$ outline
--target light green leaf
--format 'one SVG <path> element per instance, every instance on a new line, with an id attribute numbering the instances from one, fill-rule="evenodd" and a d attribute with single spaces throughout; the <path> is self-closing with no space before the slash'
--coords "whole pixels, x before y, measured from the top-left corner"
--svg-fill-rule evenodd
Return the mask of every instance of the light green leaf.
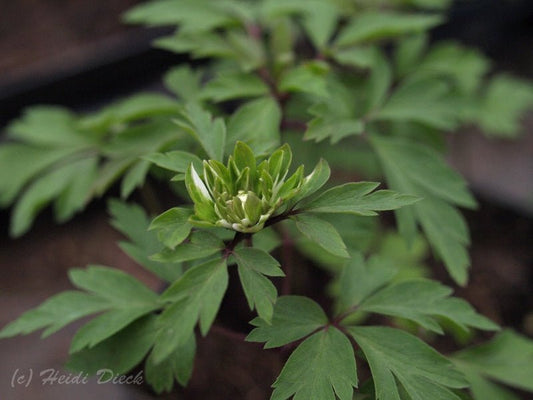
<path id="1" fill-rule="evenodd" d="M 303 182 L 297 194 L 292 200 L 294 203 L 301 200 L 312 195 L 324 185 L 329 179 L 331 172 L 330 168 L 326 160 L 325 161 L 322 157 L 317 164 L 312 172 L 304 178 Z"/>
<path id="2" fill-rule="evenodd" d="M 134 189 L 139 187 L 143 185 L 144 183 L 150 167 L 150 162 L 146 160 L 140 160 L 131 167 L 125 175 L 122 181 L 121 186 L 121 198 L 125 199 L 132 193 Z"/>
<path id="3" fill-rule="evenodd" d="M 142 361 L 154 343 L 155 335 L 155 315 L 149 315 L 139 319 L 118 332 L 112 336 L 89 349 L 85 349 L 70 355 L 69 360 L 66 365 L 67 370 L 78 371 L 92 375 L 98 371 L 104 369 L 110 370 L 116 375 L 125 374 Z M 101 379 L 106 379 L 110 377 L 103 375 Z"/>
<path id="4" fill-rule="evenodd" d="M 111 224 L 128 238 L 130 242 L 123 241 L 119 243 L 120 248 L 134 260 L 141 265 L 159 277 L 169 282 L 173 282 L 181 276 L 182 269 L 179 265 L 151 260 L 149 256 L 162 250 L 163 246 L 159 240 L 156 233 L 148 231 L 150 220 L 142 208 L 137 205 L 126 204 L 116 200 L 109 201 L 109 210 L 112 217 Z"/>
<path id="5" fill-rule="evenodd" d="M 210 113 L 204 110 L 198 105 L 194 103 L 189 103 L 181 113 L 180 119 L 174 120 L 177 124 L 193 136 L 202 146 L 210 158 L 215 160 L 222 161 L 224 148 L 226 140 L 226 128 L 223 120 L 219 118 L 212 120 Z"/>
<path id="6" fill-rule="evenodd" d="M 0 148 L 0 165 L 10 165 L 10 168 L 4 168 L 0 169 L 0 206 L 4 207 L 10 204 L 29 181 L 43 171 L 62 159 L 80 150 L 75 148 L 56 148 L 43 150 L 43 148 L 17 143 L 5 143 Z"/>
<path id="7" fill-rule="evenodd" d="M 77 212 L 84 208 L 91 198 L 93 183 L 97 179 L 98 157 L 89 157 L 82 161 L 76 163 L 70 164 L 70 168 L 76 169 L 75 178 L 71 180 L 68 186 L 64 188 L 63 192 L 59 194 L 54 203 L 54 211 L 57 222 L 63 222 L 71 218 Z"/>
<path id="8" fill-rule="evenodd" d="M 86 160 L 82 159 L 70 164 L 63 165 L 41 177 L 30 185 L 17 202 L 13 211 L 10 228 L 10 234 L 15 237 L 20 236 L 28 231 L 37 213 L 51 201 L 62 193 L 68 186 L 72 182 L 77 179 L 81 167 L 86 166 Z"/>
<path id="9" fill-rule="evenodd" d="M 282 346 L 302 338 L 308 335 L 327 324 L 328 320 L 326 315 L 320 306 L 315 302 L 307 297 L 299 296 L 283 296 L 278 298 L 274 307 L 274 312 L 272 320 L 270 324 L 260 318 L 256 318 L 250 322 L 255 327 L 245 340 L 255 342 L 266 342 L 264 348 L 273 348 Z"/>
<path id="10" fill-rule="evenodd" d="M 232 152 L 235 141 L 242 141 L 248 144 L 256 154 L 261 154 L 266 153 L 279 145 L 280 139 L 279 129 L 281 120 L 281 111 L 277 102 L 270 97 L 266 97 L 248 102 L 241 106 L 231 117 L 228 123 L 227 142 L 226 154 Z"/>
<path id="11" fill-rule="evenodd" d="M 443 331 L 435 317 L 443 317 L 452 321 L 466 331 L 470 327 L 486 330 L 498 330 L 498 326 L 485 317 L 479 314 L 464 300 L 450 297 L 452 290 L 435 281 L 421 279 L 401 282 L 386 287 L 364 300 L 360 306 L 360 310 L 410 319 L 425 328 L 442 335 Z"/>
<path id="12" fill-rule="evenodd" d="M 311 61 L 289 70 L 283 76 L 279 84 L 280 90 L 291 92 L 300 92 L 322 97 L 326 97 L 329 93 L 327 87 L 326 76 L 329 70 L 329 65 L 322 61 Z"/>
<path id="13" fill-rule="evenodd" d="M 420 199 L 415 196 L 403 194 L 388 190 L 381 190 L 370 193 L 380 184 L 373 182 L 360 182 L 356 183 L 349 183 L 334 187 L 321 194 L 320 196 L 303 207 L 302 211 L 306 212 L 327 213 L 346 213 L 365 216 L 370 216 L 377 215 L 376 211 L 392 210 L 416 203 Z"/>
<path id="14" fill-rule="evenodd" d="M 236 21 L 229 13 L 223 13 L 224 9 L 212 1 L 204 0 L 183 0 L 179 1 L 169 0 L 158 0 L 144 3 L 137 5 L 126 12 L 123 17 L 126 23 L 141 24 L 152 26 L 179 25 L 185 31 L 194 32 L 198 32 L 210 30 L 231 24 Z"/>
<path id="15" fill-rule="evenodd" d="M 22 118 L 16 120 L 7 127 L 8 136 L 30 144 L 61 147 L 74 146 L 90 146 L 95 144 L 95 140 L 91 136 L 89 132 L 84 132 L 79 129 L 77 122 L 77 117 L 67 109 L 55 106 L 35 106 L 25 109 Z M 52 150 L 43 148 L 43 153 Z"/>
<path id="16" fill-rule="evenodd" d="M 157 232 L 159 241 L 163 243 L 167 247 L 173 249 L 180 244 L 189 236 L 192 226 L 188 221 L 189 218 L 192 214 L 192 210 L 183 208 L 174 207 L 157 216 L 151 223 L 148 230 L 156 230 Z"/>
<path id="17" fill-rule="evenodd" d="M 346 246 L 342 238 L 333 225 L 326 221 L 311 215 L 301 214 L 296 216 L 292 216 L 291 219 L 295 221 L 296 226 L 301 233 L 324 249 L 332 254 L 340 257 L 349 258 L 348 252 L 346 250 Z"/>
<path id="18" fill-rule="evenodd" d="M 486 378 L 492 379 L 497 381 L 526 391 L 533 392 L 533 341 L 510 330 L 505 330 L 489 342 L 481 344 L 459 352 L 453 358 L 460 369 L 465 369 Z"/>
<path id="19" fill-rule="evenodd" d="M 413 14 L 385 11 L 376 12 L 372 11 L 368 11 L 357 14 L 340 33 L 335 43 L 338 46 L 345 47 L 365 42 L 386 39 L 408 34 L 422 32 L 438 25 L 443 22 L 442 17 L 438 15 L 418 14 Z"/>
<path id="20" fill-rule="evenodd" d="M 172 151 L 164 153 L 155 153 L 143 156 L 143 159 L 147 160 L 162 168 L 179 173 L 185 173 L 191 164 L 193 164 L 196 170 L 201 171 L 203 167 L 202 160 L 192 153 L 181 151 Z"/>
<path id="21" fill-rule="evenodd" d="M 298 346 L 288 359 L 280 375 L 273 385 L 274 390 L 270 400 L 284 400 L 292 397 L 296 400 L 352 400 L 354 387 L 358 385 L 354 352 L 351 344 L 347 337 L 334 327 L 330 327 L 314 334 Z"/>
<path id="22" fill-rule="evenodd" d="M 160 363 L 156 364 L 154 360 L 153 353 L 149 356 L 145 364 L 145 368 L 144 375 L 147 381 L 158 394 L 171 391 L 173 387 L 175 378 L 182 386 L 186 386 L 191 376 L 194 364 L 194 360 L 196 349 L 195 335 L 191 335 L 190 339 L 183 345 L 177 348 L 170 356 Z"/>
<path id="23" fill-rule="evenodd" d="M 505 75 L 498 75 L 491 80 L 481 98 L 481 106 L 475 115 L 474 119 L 488 135 L 506 137 L 514 137 L 521 131 L 521 119 L 526 111 L 533 108 L 533 85 L 529 82 Z"/>
<path id="24" fill-rule="evenodd" d="M 207 83 L 201 91 L 201 98 L 211 100 L 215 102 L 220 102 L 235 99 L 253 97 L 266 95 L 270 92 L 268 86 L 257 76 L 246 73 L 233 72 L 226 74 L 222 74 L 216 77 Z"/>
<path id="25" fill-rule="evenodd" d="M 224 243 L 214 234 L 202 230 L 198 231 L 193 231 L 186 243 L 182 243 L 173 249 L 166 248 L 162 251 L 150 257 L 152 260 L 164 262 L 175 263 L 194 260 L 204 258 L 214 254 L 220 251 L 224 248 Z"/>
<path id="26" fill-rule="evenodd" d="M 21 334 L 28 334 L 42 328 L 46 328 L 41 337 L 46 337 L 74 321 L 91 314 L 105 310 L 109 307 L 109 303 L 101 298 L 77 291 L 65 291 L 49 298 L 39 306 L 22 314 L 19 318 L 3 327 L 0 333 L 0 338 L 6 338 Z"/>
<path id="27" fill-rule="evenodd" d="M 400 330 L 387 327 L 350 327 L 346 328 L 361 348 L 370 366 L 376 390 L 376 397 L 381 400 L 401 400 L 399 387 L 400 383 L 412 400 L 426 400 L 430 399 L 449 400 L 460 400 L 450 389 L 466 388 L 467 384 L 462 374 L 455 369 L 452 363 L 432 348 L 416 337 Z"/>

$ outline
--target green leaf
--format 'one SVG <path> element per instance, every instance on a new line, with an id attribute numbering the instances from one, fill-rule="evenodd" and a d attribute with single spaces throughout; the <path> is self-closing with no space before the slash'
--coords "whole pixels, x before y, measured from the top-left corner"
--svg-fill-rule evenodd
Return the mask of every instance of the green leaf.
<path id="1" fill-rule="evenodd" d="M 80 328 L 73 337 L 69 351 L 72 354 L 80 351 L 86 348 L 91 348 L 105 340 L 140 318 L 157 308 L 157 306 L 139 305 L 132 305 L 131 307 L 123 306 L 120 308 L 116 308 L 98 316 L 87 323 Z"/>
<path id="2" fill-rule="evenodd" d="M 76 178 L 71 180 L 68 184 L 55 200 L 54 207 L 55 217 L 58 222 L 63 222 L 71 218 L 77 212 L 83 209 L 87 204 L 91 198 L 93 185 L 97 178 L 98 168 L 98 157 L 90 157 L 78 163 L 69 164 L 71 168 L 75 170 Z"/>
<path id="3" fill-rule="evenodd" d="M 269 96 L 244 103 L 231 117 L 228 123 L 227 142 L 226 154 L 232 152 L 235 141 L 242 141 L 248 144 L 256 154 L 261 154 L 266 153 L 279 145 L 280 139 L 279 129 L 281 120 L 281 111 L 277 102 Z"/>
<path id="4" fill-rule="evenodd" d="M 109 303 L 101 298 L 77 291 L 65 291 L 49 298 L 39 306 L 22 314 L 19 318 L 3 327 L 0 333 L 0 338 L 6 338 L 21 334 L 28 334 L 42 328 L 46 328 L 41 337 L 46 337 L 59 330 L 65 326 L 76 320 L 94 313 L 102 311 L 109 307 Z"/>
<path id="5" fill-rule="evenodd" d="M 210 158 L 215 160 L 222 161 L 226 137 L 226 128 L 223 120 L 219 118 L 212 120 L 210 113 L 204 110 L 199 105 L 191 103 L 186 106 L 185 110 L 180 113 L 181 115 L 180 119 L 174 120 L 177 124 L 193 136 L 202 146 Z"/>
<path id="6" fill-rule="evenodd" d="M 82 159 L 70 164 L 64 165 L 50 172 L 33 182 L 23 194 L 17 202 L 13 211 L 10 228 L 10 234 L 15 237 L 21 236 L 29 230 L 34 219 L 38 212 L 52 200 L 60 195 L 67 188 L 69 184 L 77 179 L 80 172 L 80 168 L 87 166 L 86 160 Z"/>
<path id="7" fill-rule="evenodd" d="M 480 100 L 481 104 L 479 110 L 475 115 L 475 119 L 483 130 L 490 136 L 512 137 L 516 136 L 521 130 L 521 119 L 526 111 L 533 107 L 533 86 L 528 82 L 519 79 L 504 75 L 498 75 L 491 80 L 483 94 Z"/>
<path id="8" fill-rule="evenodd" d="M 73 269 L 69 271 L 69 277 L 74 285 L 108 301 L 110 311 L 95 318 L 78 330 L 71 343 L 71 353 L 79 351 L 85 347 L 92 347 L 120 330 L 142 316 L 159 307 L 157 294 L 149 289 L 133 277 L 120 270 L 99 266 L 91 266 L 85 269 Z"/>
<path id="9" fill-rule="evenodd" d="M 455 354 L 453 358 L 460 369 L 477 374 L 482 377 L 494 380 L 526 391 L 533 392 L 533 340 L 506 329 L 489 342 L 472 347 Z"/>
<path id="10" fill-rule="evenodd" d="M 158 238 L 166 247 L 173 249 L 180 244 L 189 236 L 192 226 L 188 221 L 189 218 L 192 214 L 192 210 L 183 208 L 174 207 L 157 216 L 151 223 L 148 230 L 157 230 Z"/>
<path id="11" fill-rule="evenodd" d="M 235 99 L 261 96 L 269 94 L 269 87 L 258 77 L 249 73 L 235 72 L 226 74 L 222 74 L 209 81 L 204 87 L 201 92 L 201 98 L 211 100 L 215 102 L 220 102 Z"/>
<path id="12" fill-rule="evenodd" d="M 155 153 L 143 156 L 144 159 L 149 161 L 164 169 L 180 173 L 185 173 L 191 164 L 200 172 L 203 168 L 202 160 L 192 153 L 181 151 L 172 151 L 164 153 Z"/>
<path id="13" fill-rule="evenodd" d="M 159 277 L 169 282 L 173 282 L 181 276 L 181 267 L 175 264 L 159 262 L 149 258 L 149 256 L 162 250 L 164 245 L 159 241 L 156 233 L 148 231 L 150 220 L 142 208 L 137 205 L 132 205 L 121 202 L 117 200 L 110 200 L 109 205 L 109 210 L 112 217 L 111 225 L 126 236 L 131 242 L 123 241 L 119 243 L 120 248 L 134 260 L 141 265 Z"/>
<path id="14" fill-rule="evenodd" d="M 346 328 L 361 348 L 370 366 L 376 390 L 376 397 L 381 400 L 400 400 L 400 384 L 412 400 L 425 400 L 429 399 L 450 400 L 460 400 L 450 389 L 466 388 L 467 384 L 462 374 L 455 369 L 450 361 L 416 337 L 400 330 L 387 327 L 350 327 Z"/>
<path id="15" fill-rule="evenodd" d="M 150 162 L 146 160 L 139 160 L 135 165 L 131 167 L 124 177 L 121 184 L 121 198 L 125 199 L 132 193 L 134 189 L 139 187 L 143 185 L 144 183 L 150 167 Z"/>
<path id="16" fill-rule="evenodd" d="M 464 373 L 466 378 L 470 385 L 469 390 L 473 397 L 473 400 L 522 400 L 516 395 L 500 385 L 495 383 L 484 377 L 479 373 L 462 366 L 458 364 L 458 368 Z"/>
<path id="17" fill-rule="evenodd" d="M 327 251 L 334 255 L 341 257 L 349 258 L 344 241 L 333 225 L 326 221 L 311 215 L 301 214 L 296 216 L 292 216 L 291 219 L 295 221 L 296 226 L 301 233 Z"/>
<path id="18" fill-rule="evenodd" d="M 197 32 L 205 31 L 226 26 L 236 21 L 229 13 L 223 13 L 224 9 L 211 1 L 203 0 L 182 0 L 178 2 L 173 0 L 158 0 L 137 5 L 126 12 L 123 17 L 127 23 L 142 24 L 152 26 L 179 25 L 184 31 Z"/>
<path id="19" fill-rule="evenodd" d="M 359 306 L 363 300 L 390 282 L 397 273 L 397 269 L 392 266 L 391 263 L 381 257 L 374 255 L 365 262 L 360 252 L 352 252 L 350 261 L 344 267 L 338 279 L 340 285 L 338 298 L 339 304 L 339 311 L 343 312 L 355 306 Z"/>
<path id="20" fill-rule="evenodd" d="M 71 355 L 66 365 L 66 369 L 82 372 L 91 375 L 95 374 L 99 371 L 105 369 L 111 370 L 114 375 L 125 374 L 142 361 L 154 343 L 155 337 L 155 315 L 149 315 L 139 319 L 97 345 L 89 349 L 85 349 Z M 103 375 L 101 379 L 107 379 Z"/>
<path id="21" fill-rule="evenodd" d="M 419 123 L 442 130 L 449 130 L 453 129 L 457 126 L 459 121 L 460 111 L 456 97 L 450 95 L 450 88 L 448 84 L 441 79 L 425 79 L 411 82 L 408 81 L 399 86 L 391 95 L 380 110 L 371 116 L 373 119 L 383 121 L 407 121 Z M 423 114 L 419 111 L 424 108 Z"/>
<path id="22" fill-rule="evenodd" d="M 392 69 L 388 60 L 384 54 L 380 51 L 376 51 L 371 75 L 366 88 L 367 95 L 366 108 L 366 112 L 370 113 L 382 106 L 387 96 L 390 87 L 392 83 Z"/>
<path id="23" fill-rule="evenodd" d="M 157 306 L 157 294 L 129 274 L 117 269 L 101 266 L 93 266 L 82 269 L 77 268 L 69 270 L 69 277 L 72 283 L 78 288 L 83 289 L 109 301 L 113 305 L 126 308 L 135 307 L 145 307 Z"/>
<path id="24" fill-rule="evenodd" d="M 364 300 L 360 306 L 360 310 L 410 319 L 421 326 L 434 332 L 442 334 L 442 329 L 435 317 L 443 317 L 452 321 L 466 331 L 470 327 L 486 330 L 498 330 L 498 326 L 488 319 L 476 313 L 474 309 L 463 299 L 449 297 L 453 290 L 435 281 L 421 279 L 401 282 L 386 287 Z"/>
<path id="25" fill-rule="evenodd" d="M 273 314 L 273 307 L 277 298 L 277 292 L 276 288 L 269 279 L 264 276 L 284 276 L 283 272 L 279 267 L 279 263 L 274 258 L 264 251 L 254 248 L 245 247 L 234 250 L 233 254 L 237 262 L 239 277 L 250 308 L 252 311 L 255 307 L 259 316 L 265 321 L 270 322 Z"/>
<path id="26" fill-rule="evenodd" d="M 152 93 L 139 93 L 116 102 L 91 115 L 85 117 L 80 120 L 81 126 L 90 129 L 106 129 L 119 126 L 124 123 L 145 118 L 157 116 L 173 115 L 179 111 L 180 105 L 173 99 L 165 95 Z"/>
<path id="27" fill-rule="evenodd" d="M 0 146 L 0 165 L 10 165 L 10 168 L 4 168 L 0 169 L 0 206 L 6 206 L 10 204 L 29 181 L 60 160 L 71 155 L 79 150 L 75 148 L 60 148 L 44 149 L 39 147 L 16 143 L 7 143 Z"/>
<path id="28" fill-rule="evenodd" d="M 392 38 L 407 34 L 422 32 L 443 23 L 442 17 L 438 15 L 418 14 L 414 14 L 385 11 L 376 12 L 372 11 L 367 11 L 356 15 L 340 33 L 335 43 L 337 46 L 344 47 L 366 42 Z"/>
<path id="29" fill-rule="evenodd" d="M 317 198 L 302 208 L 303 212 L 329 213 L 346 213 L 365 216 L 370 216 L 377 215 L 376 211 L 392 210 L 416 203 L 420 199 L 415 196 L 403 194 L 388 190 L 381 190 L 371 193 L 379 184 L 374 182 L 359 182 L 357 183 L 349 183 L 332 188 L 323 193 Z"/>
<path id="30" fill-rule="evenodd" d="M 270 400 L 284 400 L 294 396 L 293 400 L 333 400 L 337 399 L 344 400 L 352 400 L 354 387 L 358 385 L 354 352 L 351 344 L 347 337 L 334 327 L 330 327 L 314 334 L 299 345 L 289 358 L 279 376 L 273 385 L 274 390 Z"/>
<path id="31" fill-rule="evenodd" d="M 160 363 L 156 364 L 154 360 L 153 353 L 149 356 L 145 364 L 145 369 L 144 374 L 147 381 L 158 394 L 171 391 L 174 383 L 175 378 L 182 386 L 186 386 L 191 376 L 194 364 L 194 360 L 196 349 L 195 335 L 191 335 L 190 339 L 183 345 L 177 348 L 170 356 Z"/>
<path id="32" fill-rule="evenodd" d="M 183 65 L 178 67 L 175 67 L 166 72 L 163 78 L 164 83 L 166 87 L 186 103 L 198 101 L 200 90 L 201 92 L 201 83 L 202 73 L 196 70 L 192 70 L 189 65 Z"/>
<path id="33" fill-rule="evenodd" d="M 266 342 L 264 348 L 272 348 L 279 347 L 300 339 L 312 333 L 327 324 L 328 320 L 326 315 L 320 306 L 315 302 L 307 297 L 299 296 L 283 296 L 278 298 L 274 307 L 274 312 L 272 320 L 270 324 L 260 318 L 256 318 L 250 322 L 255 327 L 245 340 L 253 342 Z"/>
<path id="34" fill-rule="evenodd" d="M 326 76 L 329 70 L 329 65 L 322 61 L 311 61 L 289 70 L 281 79 L 279 86 L 280 90 L 291 92 L 300 92 L 322 97 L 326 97 L 329 93 L 327 87 Z"/>
<path id="35" fill-rule="evenodd" d="M 150 258 L 153 260 L 171 263 L 175 263 L 194 260 L 204 258 L 214 254 L 220 251 L 224 248 L 224 243 L 215 235 L 205 231 L 193 231 L 190 236 L 188 241 L 179 245 L 173 249 L 166 248 L 159 253 L 155 254 Z"/>
<path id="36" fill-rule="evenodd" d="M 161 295 L 160 300 L 173 303 L 165 309 L 158 319 L 159 329 L 155 347 L 153 351 L 154 362 L 158 363 L 166 359 L 180 346 L 185 344 L 193 333 L 194 325 L 199 320 L 201 333 L 205 336 L 209 330 L 217 313 L 228 284 L 228 273 L 225 259 L 216 259 L 193 267 L 174 283 Z"/>
<path id="37" fill-rule="evenodd" d="M 441 156 L 429 147 L 403 138 L 397 138 L 373 136 L 371 142 L 377 153 L 382 164 L 389 186 L 394 189 L 408 192 L 423 197 L 423 201 L 414 205 L 412 209 L 399 210 L 396 215 L 400 231 L 404 235 L 410 240 L 414 237 L 417 222 L 421 225 L 435 251 L 443 260 L 452 277 L 460 284 L 465 284 L 467 279 L 467 269 L 470 263 L 466 248 L 469 242 L 469 235 L 467 226 L 464 220 L 457 210 L 448 203 L 469 207 L 475 206 L 475 201 L 466 187 L 466 183 L 457 173 L 447 166 Z"/>

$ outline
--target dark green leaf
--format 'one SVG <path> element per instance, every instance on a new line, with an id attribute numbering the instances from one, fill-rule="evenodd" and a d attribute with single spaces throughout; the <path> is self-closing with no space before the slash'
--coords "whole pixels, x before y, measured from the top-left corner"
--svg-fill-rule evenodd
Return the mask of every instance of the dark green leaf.
<path id="1" fill-rule="evenodd" d="M 420 279 L 400 282 L 384 288 L 364 300 L 359 307 L 361 311 L 373 312 L 410 319 L 425 328 L 438 333 L 443 333 L 442 329 L 435 317 L 446 317 L 462 328 L 466 330 L 470 327 L 487 330 L 497 330 L 498 326 L 488 319 L 477 313 L 465 300 L 449 297 L 453 290 L 435 281 Z"/>
<path id="2" fill-rule="evenodd" d="M 49 298 L 39 306 L 22 314 L 19 318 L 3 327 L 0 333 L 0 338 L 6 338 L 21 334 L 28 334 L 42 328 L 46 328 L 42 336 L 45 337 L 59 330 L 63 327 L 78 319 L 97 312 L 103 311 L 109 307 L 109 303 L 101 298 L 77 291 L 65 291 Z"/>
<path id="3" fill-rule="evenodd" d="M 279 347 L 305 337 L 321 327 L 327 324 L 328 320 L 326 315 L 320 306 L 312 300 L 306 297 L 298 296 L 283 296 L 278 298 L 274 307 L 274 312 L 271 324 L 260 318 L 256 318 L 250 322 L 255 327 L 245 340 L 253 342 L 266 342 L 264 348 L 270 348 Z"/>
<path id="4" fill-rule="evenodd" d="M 302 234 L 317 244 L 325 250 L 337 256 L 342 257 L 349 258 L 343 239 L 332 225 L 328 222 L 312 215 L 301 214 L 296 216 L 291 217 L 295 222 L 298 229 Z"/>
<path id="5" fill-rule="evenodd" d="M 188 219 L 192 214 L 192 210 L 183 208 L 174 207 L 161 214 L 152 221 L 149 227 L 149 230 L 157 230 L 159 240 L 169 248 L 173 249 L 180 244 L 188 237 L 192 227 L 188 220 Z"/>
<path id="6" fill-rule="evenodd" d="M 150 315 L 137 320 L 114 335 L 95 346 L 89 349 L 85 349 L 71 355 L 66 367 L 68 370 L 78 371 L 92 375 L 98 371 L 106 369 L 111 371 L 116 375 L 124 374 L 140 363 L 153 345 L 155 337 L 155 315 Z M 101 379 L 107 379 L 103 375 Z"/>
<path id="7" fill-rule="evenodd" d="M 163 262 L 175 263 L 200 259 L 214 254 L 220 251 L 224 248 L 224 243 L 215 235 L 205 231 L 193 231 L 190 236 L 189 240 L 173 249 L 166 248 L 161 252 L 154 255 L 150 259 Z"/>
<path id="8" fill-rule="evenodd" d="M 288 359 L 280 375 L 272 386 L 275 388 L 270 400 L 284 400 L 290 398 L 294 395 L 293 400 L 300 400 L 353 400 L 353 388 L 358 385 L 354 352 L 351 344 L 347 337 L 334 327 L 330 327 L 314 334 L 298 346 Z"/>
<path id="9" fill-rule="evenodd" d="M 381 400 L 401 400 L 399 385 L 403 387 L 412 400 L 426 400 L 430 399 L 449 400 L 460 400 L 449 388 L 454 389 L 463 388 L 468 385 L 462 374 L 455 369 L 452 363 L 432 348 L 416 337 L 400 330 L 386 327 L 350 327 L 347 328 L 363 351 L 370 366 L 376 390 L 376 397 Z"/>
<path id="10" fill-rule="evenodd" d="M 379 184 L 374 182 L 360 182 L 356 183 L 349 183 L 332 188 L 323 193 L 317 198 L 303 207 L 302 211 L 308 212 L 327 213 L 346 213 L 365 216 L 370 216 L 377 215 L 376 211 L 392 210 L 416 203 L 420 199 L 415 196 L 403 194 L 388 190 L 381 190 L 371 193 Z"/>

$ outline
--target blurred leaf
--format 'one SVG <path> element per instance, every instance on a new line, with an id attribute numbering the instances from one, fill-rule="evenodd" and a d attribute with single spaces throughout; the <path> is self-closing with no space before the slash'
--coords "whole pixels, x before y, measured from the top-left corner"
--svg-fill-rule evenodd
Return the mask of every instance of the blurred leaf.
<path id="1" fill-rule="evenodd" d="M 189 65 L 182 65 L 184 66 L 175 67 L 166 72 L 163 78 L 165 86 L 177 96 L 187 103 L 191 102 L 195 102 L 198 100 L 201 89 L 201 72 L 197 70 L 192 70 Z"/>
<path id="2" fill-rule="evenodd" d="M 279 89 L 284 91 L 293 92 L 300 92 L 322 97 L 326 97 L 329 93 L 327 89 L 326 76 L 330 67 L 324 61 L 310 61 L 287 71 L 283 76 L 279 84 Z"/>
<path id="3" fill-rule="evenodd" d="M 340 33 L 335 43 L 338 46 L 349 46 L 365 42 L 397 37 L 402 35 L 421 32 L 437 26 L 443 22 L 442 17 L 438 15 L 420 14 L 412 14 L 387 11 L 373 12 L 375 11 L 365 11 L 352 19 L 344 29 Z"/>
<path id="4" fill-rule="evenodd" d="M 232 73 L 230 74 L 221 74 L 208 82 L 201 91 L 201 98 L 211 100 L 215 102 L 219 102 L 234 99 L 261 96 L 269 94 L 269 87 L 257 76 L 246 73 Z"/>
<path id="5" fill-rule="evenodd" d="M 227 141 L 226 153 L 230 153 L 233 149 L 234 145 L 236 141 L 242 141 L 248 144 L 256 154 L 261 154 L 266 153 L 279 145 L 280 139 L 279 129 L 281 120 L 281 111 L 276 101 L 270 97 L 264 97 L 246 103 L 239 108 L 231 117 L 228 123 Z"/>
<path id="6" fill-rule="evenodd" d="M 165 248 L 159 253 L 152 255 L 150 259 L 167 263 L 176 263 L 204 258 L 214 254 L 220 251 L 224 248 L 224 243 L 215 235 L 206 231 L 193 231 L 187 241 L 178 245 L 173 249 Z"/>
<path id="7" fill-rule="evenodd" d="M 454 359 L 460 369 L 464 369 L 468 373 L 472 373 L 480 377 L 491 379 L 526 391 L 533 392 L 533 340 L 506 329 L 490 341 L 461 351 L 455 354 Z"/>

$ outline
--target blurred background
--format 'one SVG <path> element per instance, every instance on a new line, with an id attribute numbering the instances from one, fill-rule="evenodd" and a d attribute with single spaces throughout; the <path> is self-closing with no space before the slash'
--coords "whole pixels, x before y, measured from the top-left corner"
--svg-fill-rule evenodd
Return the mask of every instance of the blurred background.
<path id="1" fill-rule="evenodd" d="M 0 130 L 10 120 L 18 116 L 24 107 L 35 104 L 61 104 L 79 111 L 89 111 L 120 97 L 139 90 L 160 90 L 160 75 L 170 67 L 184 61 L 183 57 L 150 47 L 150 41 L 166 31 L 161 29 L 146 29 L 121 25 L 120 15 L 139 0 L 0 0 Z M 450 161 L 467 178 L 481 205 L 480 211 L 466 213 L 472 232 L 472 278 L 467 290 L 459 290 L 479 311 L 501 323 L 533 336 L 532 292 L 533 282 L 533 253 L 531 249 L 533 234 L 533 111 L 523 120 L 524 134 L 516 140 L 488 139 L 473 128 L 465 128 L 450 138 Z M 105 202 L 94 202 L 86 211 L 68 223 L 57 226 L 48 212 L 41 214 L 29 234 L 15 241 L 8 237 L 9 210 L 0 211 L 0 303 L 0 327 L 51 295 L 70 287 L 66 273 L 69 268 L 93 263 L 121 267 L 155 288 L 157 282 L 121 252 L 115 244 L 121 236 L 107 224 Z M 456 2 L 445 25 L 434 31 L 434 40 L 455 39 L 481 50 L 493 60 L 498 71 L 507 71 L 522 77 L 533 79 L 533 2 L 529 0 L 471 0 Z M 153 398 L 147 393 L 124 385 L 64 385 L 42 386 L 34 382 L 27 387 L 10 387 L 14 374 L 28 374 L 30 367 L 34 374 L 48 368 L 60 368 L 67 356 L 69 340 L 79 324 L 75 324 L 42 341 L 37 334 L 0 341 L 0 398 L 11 400 L 112 398 L 116 400 Z M 190 394 L 197 390 L 201 399 L 220 398 L 194 388 L 200 386 L 223 387 L 232 384 L 231 380 L 220 377 L 217 383 L 207 372 L 205 377 L 194 377 Z M 245 346 L 232 357 L 257 357 L 256 349 Z M 216 351 L 208 340 L 201 354 Z M 273 363 L 267 356 L 264 364 Z M 245 382 L 251 388 L 257 383 Z"/>

